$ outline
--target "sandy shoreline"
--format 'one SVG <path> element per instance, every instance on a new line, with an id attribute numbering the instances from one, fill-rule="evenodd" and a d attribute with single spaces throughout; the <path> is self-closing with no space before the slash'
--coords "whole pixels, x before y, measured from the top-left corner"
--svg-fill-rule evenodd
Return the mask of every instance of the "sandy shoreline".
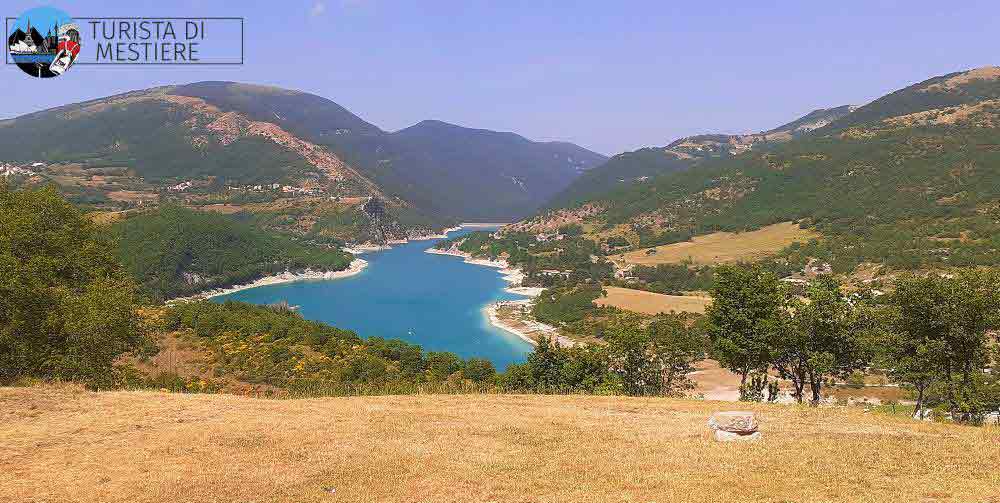
<path id="1" fill-rule="evenodd" d="M 483 313 L 488 319 L 491 325 L 515 335 L 534 346 L 538 344 L 537 340 L 532 334 L 548 337 L 559 343 L 561 347 L 571 347 L 577 345 L 574 341 L 558 334 L 558 328 L 536 321 L 523 321 L 524 327 L 514 326 L 499 317 L 499 308 L 503 306 L 522 306 L 526 308 L 530 306 L 530 298 L 516 301 L 503 301 L 484 306 Z"/>
<path id="2" fill-rule="evenodd" d="M 567 347 L 575 345 L 574 341 L 558 334 L 558 328 L 536 321 L 522 321 L 523 327 L 512 325 L 499 317 L 499 307 L 507 305 L 513 305 L 527 307 L 531 305 L 531 298 L 514 301 L 503 301 L 485 305 L 482 309 L 483 314 L 489 321 L 492 326 L 513 334 L 533 345 L 537 345 L 537 340 L 532 334 L 548 336 L 559 342 L 560 346 Z M 445 250 L 430 248 L 424 251 L 431 254 L 454 256 L 461 258 L 467 263 L 500 269 L 499 272 L 510 285 L 504 291 L 528 297 L 538 297 L 545 289 L 540 287 L 528 287 L 518 286 L 524 278 L 523 272 L 518 268 L 513 268 L 504 260 L 493 260 L 473 258 L 467 253 L 453 249 Z"/>
<path id="3" fill-rule="evenodd" d="M 525 276 L 520 268 L 513 268 L 504 260 L 493 260 L 473 258 L 467 253 L 455 250 L 445 250 L 430 248 L 424 251 L 431 254 L 452 256 L 462 258 L 465 263 L 500 269 L 499 273 L 503 276 L 503 279 L 511 285 L 504 289 L 507 292 L 532 297 L 540 295 L 544 288 L 538 287 L 534 287 L 512 286 L 521 284 Z"/>
<path id="4" fill-rule="evenodd" d="M 453 256 L 463 258 L 466 263 L 496 268 L 509 271 L 515 271 L 515 269 L 510 269 L 509 264 L 504 260 L 495 261 L 486 259 L 480 259 L 474 258 L 467 253 L 456 250 L 444 250 L 431 247 L 424 251 L 426 253 Z"/>
<path id="5" fill-rule="evenodd" d="M 302 281 L 317 280 L 328 280 L 344 278 L 358 274 L 369 265 L 367 261 L 356 257 L 344 271 L 314 271 L 308 269 L 299 273 L 287 272 L 261 278 L 250 283 L 211 290 L 187 297 L 176 298 L 169 300 L 167 304 L 189 301 L 206 299 L 264 286 Z"/>
<path id="6" fill-rule="evenodd" d="M 505 281 L 511 285 L 504 289 L 506 292 L 531 297 L 537 297 L 545 288 L 533 287 L 513 286 L 519 285 L 525 277 L 521 269 L 510 267 L 509 263 L 505 260 L 491 260 L 474 258 L 467 253 L 453 249 L 448 250 L 444 250 L 433 248 L 429 248 L 424 252 L 431 254 L 452 256 L 462 258 L 465 263 L 500 269 L 499 272 Z"/>
<path id="7" fill-rule="evenodd" d="M 342 250 L 349 253 L 353 255 L 357 255 L 372 252 L 382 251 L 386 250 L 391 249 L 391 246 L 360 245 L 356 245 L 352 247 L 343 247 Z"/>

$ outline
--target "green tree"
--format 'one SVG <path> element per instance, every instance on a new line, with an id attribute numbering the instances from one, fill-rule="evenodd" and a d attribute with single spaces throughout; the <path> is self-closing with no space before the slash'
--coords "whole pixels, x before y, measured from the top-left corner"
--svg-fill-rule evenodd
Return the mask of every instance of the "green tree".
<path id="1" fill-rule="evenodd" d="M 729 369 L 741 376 L 741 387 L 746 384 L 747 377 L 753 372 L 765 372 L 775 359 L 775 339 L 780 336 L 785 326 L 785 317 L 787 312 L 785 291 L 775 275 L 756 266 L 720 266 L 715 273 L 715 284 L 711 290 L 713 301 L 707 312 L 708 334 L 713 346 L 713 354 L 722 367 Z"/>
<path id="2" fill-rule="evenodd" d="M 496 377 L 496 370 L 493 364 L 489 360 L 478 358 L 471 358 L 466 361 L 462 370 L 463 377 L 478 383 L 490 382 Z"/>
<path id="3" fill-rule="evenodd" d="M 629 324 L 620 324 L 608 328 L 605 337 L 608 342 L 607 349 L 609 370 L 620 377 L 625 394 L 634 396 L 658 394 L 660 390 L 661 378 L 659 364 L 652 352 L 649 335 L 635 325 Z"/>
<path id="4" fill-rule="evenodd" d="M 609 327 L 606 334 L 607 345 L 603 348 L 607 354 L 608 369 L 617 376 L 624 393 L 630 395 L 678 395 L 694 386 L 688 375 L 693 369 L 694 363 L 704 358 L 706 345 L 703 332 L 690 326 L 690 319 L 683 315 L 660 315 L 651 320 L 645 327 L 627 318 Z"/>
<path id="5" fill-rule="evenodd" d="M 599 389 L 604 382 L 608 374 L 607 354 L 604 347 L 592 344 L 567 348 L 562 350 L 565 355 L 560 371 L 560 383 L 569 390 L 588 393 L 592 393 Z"/>
<path id="6" fill-rule="evenodd" d="M 532 373 L 532 369 L 527 362 L 522 364 L 510 364 L 507 368 L 498 378 L 498 382 L 505 391 L 527 391 L 535 389 Z"/>
<path id="7" fill-rule="evenodd" d="M 919 418 L 926 403 L 927 393 L 939 378 L 937 367 L 939 355 L 944 353 L 942 342 L 928 339 L 921 331 L 910 329 L 901 317 L 900 308 L 890 305 L 881 313 L 884 329 L 878 345 L 880 349 L 877 355 L 878 365 L 886 370 L 887 374 L 895 382 L 911 385 L 916 395 L 914 416 Z"/>
<path id="8" fill-rule="evenodd" d="M 843 292 L 840 282 L 830 276 L 821 276 L 809 284 L 805 299 L 794 301 L 780 337 L 776 338 L 777 355 L 774 365 L 782 377 L 790 380 L 793 384 L 793 395 L 799 402 L 803 401 L 805 383 L 809 383 L 813 403 L 819 403 L 823 383 L 831 376 L 845 378 L 854 371 L 865 368 L 869 362 L 865 334 L 868 325 L 861 296 L 852 298 Z"/>
<path id="9" fill-rule="evenodd" d="M 924 277 L 908 276 L 897 281 L 895 291 L 888 301 L 899 310 L 895 328 L 900 346 L 895 349 L 900 354 L 913 358 L 912 362 L 931 364 L 938 380 L 943 384 L 946 403 L 953 417 L 960 420 L 972 420 L 983 412 L 983 403 L 979 399 L 982 380 L 977 378 L 988 364 L 987 332 L 1000 326 L 1000 277 L 995 271 L 964 271 L 953 276 L 946 277 L 935 275 Z M 914 353 L 919 350 L 926 354 Z"/>
<path id="10" fill-rule="evenodd" d="M 658 317 L 651 322 L 648 329 L 653 363 L 659 369 L 660 381 L 659 385 L 661 394 L 670 395 L 677 395 L 694 388 L 694 383 L 688 376 L 694 369 L 694 364 L 705 358 L 707 343 L 702 327 L 692 324 L 688 317 L 683 315 L 664 315 Z"/>
<path id="11" fill-rule="evenodd" d="M 135 288 L 116 260 L 111 244 L 101 239 L 101 234 L 90 220 L 50 188 L 15 192 L 0 184 L 0 383 L 9 383 L 21 377 L 55 378 L 85 382 L 96 387 L 112 386 L 112 367 L 115 360 L 124 353 L 138 347 L 142 337 L 136 310 Z"/>
<path id="12" fill-rule="evenodd" d="M 432 381 L 443 381 L 453 374 L 463 369 L 463 363 L 459 357 L 453 353 L 447 352 L 429 352 L 426 357 L 427 365 L 428 379 Z"/>
<path id="13" fill-rule="evenodd" d="M 539 337 L 538 343 L 533 353 L 529 355 L 527 364 L 530 370 L 532 384 L 541 391 L 553 391 L 561 388 L 561 374 L 564 357 L 558 342 L 553 342 L 549 337 Z"/>

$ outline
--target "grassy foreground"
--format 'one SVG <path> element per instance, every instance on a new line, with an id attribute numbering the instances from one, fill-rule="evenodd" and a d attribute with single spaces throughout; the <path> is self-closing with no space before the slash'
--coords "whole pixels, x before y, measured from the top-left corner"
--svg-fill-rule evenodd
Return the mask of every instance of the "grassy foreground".
<path id="1" fill-rule="evenodd" d="M 145 392 L 90 393 L 73 387 L 0 388 L 0 501 L 38 502 L 201 501 L 207 502 L 336 501 L 993 501 L 1000 491 L 999 429 L 923 423 L 850 409 L 812 409 L 789 406 L 750 405 L 762 416 L 763 441 L 753 444 L 721 444 L 711 441 L 705 423 L 711 412 L 747 406 L 718 402 L 580 396 L 409 396 L 284 400 L 258 399 L 226 395 L 192 395 Z"/>

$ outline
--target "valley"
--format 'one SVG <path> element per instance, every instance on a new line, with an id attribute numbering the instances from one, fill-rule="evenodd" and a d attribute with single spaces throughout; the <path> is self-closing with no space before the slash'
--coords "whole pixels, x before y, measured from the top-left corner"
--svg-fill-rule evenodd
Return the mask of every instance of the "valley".
<path id="1" fill-rule="evenodd" d="M 773 129 L 747 134 L 699 134 L 607 157 L 572 144 L 428 120 L 394 131 L 384 131 L 325 97 L 288 89 L 223 81 L 161 86 L 53 108 L 0 122 L 0 399 L 6 430 L 0 434 L 0 499 L 115 501 L 178 499 L 308 501 L 518 500 L 585 501 L 678 499 L 791 501 L 984 500 L 997 492 L 996 445 L 1000 409 L 1000 168 L 1000 69 L 988 67 L 933 77 L 858 106 L 823 107 Z M 705 426 L 707 416 L 737 407 L 754 413 L 762 426 L 744 444 L 719 444 Z"/>
<path id="2" fill-rule="evenodd" d="M 281 301 L 296 307 L 296 312 L 307 319 L 323 322 L 370 337 L 402 340 L 435 351 L 447 351 L 465 358 L 477 357 L 489 360 L 500 372 L 510 364 L 522 362 L 531 346 L 513 335 L 490 325 L 482 312 L 483 308 L 496 302 L 518 300 L 526 297 L 505 291 L 508 284 L 495 268 L 464 263 L 460 260 L 424 253 L 436 240 L 427 240 L 395 245 L 389 250 L 368 252 L 361 255 L 367 266 L 356 275 L 332 280 L 319 279 L 268 285 L 213 297 L 212 302 L 237 301 L 260 305 L 272 305 Z M 454 238 L 470 231 L 466 229 L 448 233 Z"/>

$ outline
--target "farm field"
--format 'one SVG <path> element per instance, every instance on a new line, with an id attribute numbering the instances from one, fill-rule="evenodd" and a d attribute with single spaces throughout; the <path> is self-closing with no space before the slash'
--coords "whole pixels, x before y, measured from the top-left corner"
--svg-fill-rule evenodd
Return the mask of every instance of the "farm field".
<path id="1" fill-rule="evenodd" d="M 617 287 L 605 287 L 608 296 L 598 298 L 593 302 L 600 306 L 609 306 L 650 315 L 655 315 L 660 313 L 681 312 L 703 313 L 711 300 L 709 297 L 668 295 L 633 289 Z"/>
<path id="2" fill-rule="evenodd" d="M 650 265 L 680 263 L 690 259 L 694 264 L 704 265 L 756 260 L 777 252 L 794 242 L 804 242 L 820 236 L 813 231 L 802 229 L 794 222 L 784 222 L 764 227 L 754 231 L 738 233 L 720 232 L 695 237 L 690 241 L 637 250 L 612 257 L 617 262 L 639 265 Z"/>

